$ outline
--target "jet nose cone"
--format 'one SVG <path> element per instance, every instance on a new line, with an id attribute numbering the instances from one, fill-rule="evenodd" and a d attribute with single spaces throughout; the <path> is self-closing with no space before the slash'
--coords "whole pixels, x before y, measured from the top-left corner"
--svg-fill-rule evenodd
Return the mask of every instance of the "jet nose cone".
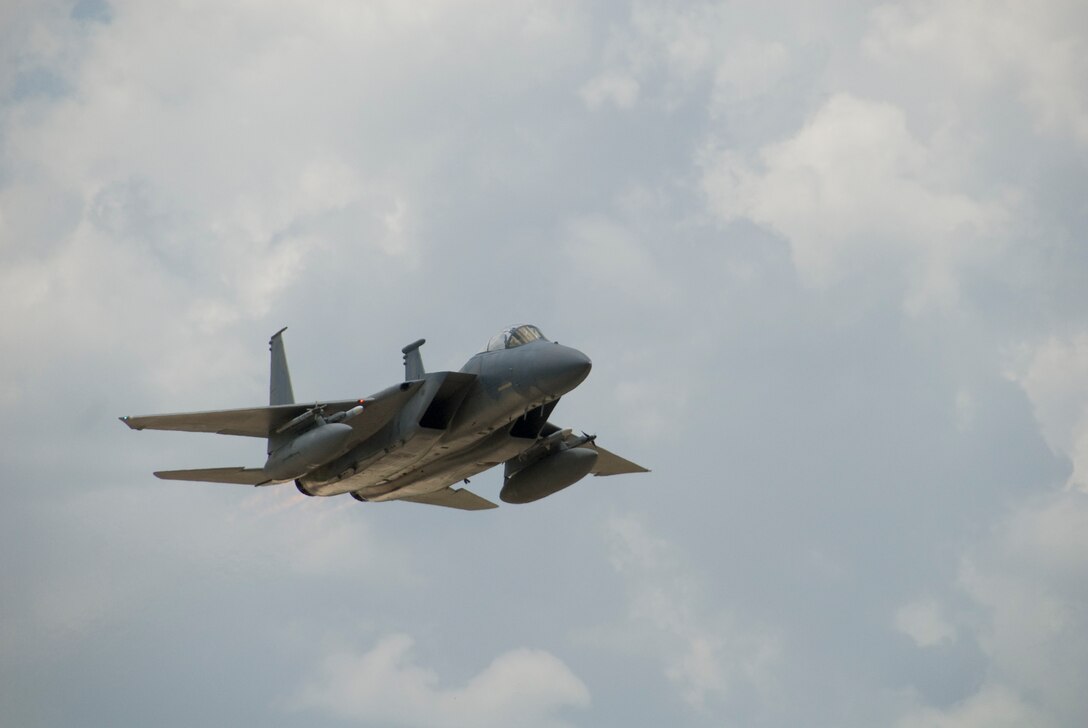
<path id="1" fill-rule="evenodd" d="M 575 349 L 555 344 L 555 350 L 550 352 L 543 367 L 542 378 L 542 388 L 547 394 L 556 395 L 566 393 L 573 389 L 587 377 L 592 365 L 591 360 L 583 353 Z"/>
<path id="2" fill-rule="evenodd" d="M 576 382 L 579 383 L 587 377 L 592 367 L 592 363 L 589 357 L 577 350 L 571 348 L 570 352 L 571 356 L 569 366 L 572 374 L 576 375 Z"/>

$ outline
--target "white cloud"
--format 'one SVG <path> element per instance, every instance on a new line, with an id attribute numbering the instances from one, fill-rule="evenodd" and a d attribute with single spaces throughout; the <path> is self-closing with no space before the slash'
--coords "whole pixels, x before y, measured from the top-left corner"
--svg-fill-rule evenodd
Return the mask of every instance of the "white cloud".
<path id="1" fill-rule="evenodd" d="M 968 261 L 996 254 L 994 236 L 1008 216 L 1002 204 L 976 199 L 958 191 L 947 181 L 950 171 L 941 167 L 941 158 L 909 132 L 903 111 L 890 104 L 840 94 L 830 98 L 792 138 L 761 148 L 754 164 L 732 150 L 719 150 L 706 154 L 703 186 L 711 211 L 724 221 L 746 218 L 774 230 L 789 241 L 797 272 L 807 284 L 822 288 L 863 276 L 895 279 L 906 275 L 904 307 L 913 312 L 956 304 L 958 297 L 957 270 Z"/>
<path id="2" fill-rule="evenodd" d="M 1047 499 L 1039 505 L 1022 508 L 997 530 L 994 540 L 967 559 L 960 578 L 964 588 L 989 613 L 977 633 L 983 647 L 993 660 L 994 672 L 1027 695 L 1031 695 L 1060 714 L 1066 710 L 1088 719 L 1081 687 L 1088 682 L 1088 550 L 1088 495 L 1074 491 Z"/>
<path id="3" fill-rule="evenodd" d="M 790 52 L 784 44 L 778 41 L 762 42 L 745 39 L 730 47 L 716 68 L 711 111 L 716 116 L 726 115 L 734 104 L 768 92 L 783 78 L 790 67 Z"/>
<path id="4" fill-rule="evenodd" d="M 235 491 L 235 500 L 216 498 L 212 489 L 227 497 L 233 486 L 156 481 L 148 473 L 141 476 L 146 482 L 131 490 L 111 486 L 57 498 L 37 526 L 64 533 L 68 544 L 78 547 L 39 554 L 37 564 L 42 573 L 22 585 L 7 604 L 0 640 L 1 651 L 14 656 L 31 654 L 41 649 L 72 651 L 104 625 L 124 625 L 170 592 L 171 573 L 200 574 L 199 582 L 206 593 L 217 593 L 241 578 L 250 585 L 264 578 L 278 580 L 326 578 L 344 579 L 390 588 L 418 587 L 418 568 L 409 554 L 360 518 L 362 506 L 351 498 L 335 501 L 305 497 L 290 484 Z M 179 491 L 191 491 L 192 498 L 176 498 Z M 326 614 L 333 613 L 347 604 L 327 607 Z M 164 513 L 169 511 L 173 520 L 164 527 Z M 188 528 L 186 539 L 170 538 Z"/>
<path id="5" fill-rule="evenodd" d="M 596 109 L 610 103 L 621 109 L 631 108 L 638 99 L 639 87 L 638 81 L 627 75 L 612 73 L 603 73 L 586 82 L 579 90 L 579 94 L 587 106 L 592 109 Z"/>
<path id="6" fill-rule="evenodd" d="M 1028 4 L 1006 0 L 991 2 L 983 0 L 949 3 L 936 0 L 918 0 L 883 5 L 872 13 L 873 29 L 863 46 L 871 58 L 916 76 L 921 65 L 931 92 L 943 98 L 948 94 L 963 95 L 967 90 L 999 88 L 1011 82 L 1023 104 L 1028 108 L 1041 130 L 1069 135 L 1082 144 L 1088 144 L 1088 88 L 1083 81 L 1088 74 L 1088 46 L 1082 29 L 1088 25 L 1088 8 L 1075 0 L 1056 0 Z"/>
<path id="7" fill-rule="evenodd" d="M 149 384 L 206 388 L 212 373 L 245 372 L 241 359 L 222 355 L 211 367 L 195 366 L 180 350 L 210 347 L 227 352 L 239 330 L 273 313 L 303 280 L 316 275 L 315 296 L 354 273 L 368 278 L 363 304 L 422 258 L 424 216 L 449 195 L 445 176 L 435 171 L 464 152 L 465 110 L 449 101 L 477 87 L 511 95 L 571 64 L 585 40 L 578 10 L 532 3 L 482 2 L 469 14 L 441 3 L 327 3 L 316 9 L 283 4 L 229 6 L 208 2 L 154 9 L 142 2 L 113 1 L 110 22 L 83 23 L 68 16 L 69 4 L 23 4 L 9 11 L 17 68 L 42 68 L 66 83 L 67 92 L 57 96 L 6 99 L 0 145 L 5 167 L 0 187 L 0 337 L 35 342 L 0 362 L 0 402 L 18 402 L 23 378 L 40 367 L 82 353 L 123 352 L 143 362 Z"/>
<path id="8" fill-rule="evenodd" d="M 590 697 L 586 686 L 559 659 L 544 650 L 516 649 L 500 655 L 461 688 L 442 688 L 437 673 L 415 663 L 412 654 L 414 641 L 406 635 L 396 634 L 384 638 L 365 653 L 339 652 L 324 659 L 316 674 L 303 685 L 293 702 L 295 707 L 326 712 L 339 718 L 383 725 L 432 726 L 561 726 L 567 723 L 556 714 L 567 708 L 583 708 L 589 705 Z"/>
<path id="9" fill-rule="evenodd" d="M 665 540 L 651 534 L 640 520 L 632 516 L 612 517 L 606 525 L 613 567 L 626 579 L 630 598 L 627 628 L 622 630 L 628 645 L 643 645 L 663 660 L 665 676 L 678 688 L 683 699 L 695 708 L 703 707 L 709 702 L 727 701 L 743 693 L 754 692 L 763 698 L 775 687 L 775 669 L 782 652 L 780 639 L 759 625 L 742 624 L 726 610 L 707 609 L 703 602 L 703 577 L 682 566 L 674 547 Z"/>
<path id="10" fill-rule="evenodd" d="M 991 536 L 970 549 L 961 563 L 958 585 L 971 602 L 963 612 L 964 627 L 988 659 L 985 680 L 978 690 L 960 703 L 947 708 L 921 707 L 904 717 L 901 726 L 944 726 L 955 728 L 998 725 L 1066 726 L 1086 724 L 1088 709 L 1082 692 L 1088 677 L 1088 494 L 1069 490 L 1020 507 L 996 528 Z M 938 613 L 945 610 L 934 602 L 916 609 L 910 620 L 924 641 L 945 636 L 946 628 Z"/>
<path id="11" fill-rule="evenodd" d="M 898 728 L 1023 728 L 1028 725 L 1034 728 L 1057 728 L 1058 724 L 1048 719 L 1042 711 L 1028 704 L 1021 698 L 1005 688 L 988 685 L 962 702 L 947 709 L 921 708 L 897 722 Z"/>
<path id="12" fill-rule="evenodd" d="M 614 39 L 610 52 L 637 73 L 650 71 L 661 66 L 673 77 L 684 82 L 706 71 L 714 60 L 716 42 L 723 8 L 712 3 L 701 2 L 674 6 L 651 2 L 637 2 L 632 5 L 629 21 L 624 33 Z"/>
<path id="13" fill-rule="evenodd" d="M 894 615 L 894 626 L 913 640 L 918 647 L 929 647 L 948 643 L 955 639 L 956 631 L 944 618 L 940 605 L 935 599 L 927 598 L 905 604 L 899 608 Z"/>
<path id="14" fill-rule="evenodd" d="M 1068 481 L 1068 486 L 1088 490 L 1088 335 L 1081 334 L 1070 337 L 1053 337 L 1041 343 L 1021 357 L 1026 360 L 1014 367 L 1009 376 L 1023 388 L 1029 399 L 1044 438 L 1053 451 L 1069 458 L 1072 463 L 1072 472 Z"/>
<path id="15" fill-rule="evenodd" d="M 666 3 L 658 2 L 634 2 L 626 22 L 612 27 L 611 36 L 602 53 L 603 71 L 582 87 L 583 98 L 592 109 L 609 99 L 621 108 L 629 108 L 635 99 L 646 99 L 673 111 L 692 92 L 697 98 L 707 89 L 711 96 L 709 111 L 713 117 L 732 115 L 731 103 L 759 97 L 770 92 L 784 79 L 792 64 L 791 54 L 784 40 L 795 32 L 793 24 L 809 33 L 812 25 L 805 12 L 794 8 L 782 9 L 786 27 L 779 21 L 768 28 L 746 8 L 725 2 Z"/>
<path id="16" fill-rule="evenodd" d="M 1083 4 L 898 2 L 875 12 L 854 3 L 635 2 L 618 6 L 479 1 L 165 4 L 112 0 L 110 22 L 71 20 L 72 0 L 0 3 L 0 390 L 7 416 L 4 567 L 15 586 L 0 595 L 0 701 L 15 723 L 33 723 L 43 704 L 55 723 L 160 724 L 168 685 L 186 682 L 194 696 L 172 718 L 199 725 L 236 674 L 241 722 L 260 723 L 288 677 L 311 724 L 370 718 L 379 723 L 629 723 L 642 712 L 672 723 L 889 725 L 915 699 L 904 725 L 1083 725 L 1085 530 L 1078 489 L 1013 517 L 963 560 L 958 591 L 940 582 L 945 556 L 1018 488 L 1050 479 L 1053 459 L 1017 439 L 1027 409 L 991 381 L 993 342 L 1039 336 L 1014 369 L 1049 445 L 1072 461 L 1074 487 L 1088 480 L 1085 351 L 1077 296 L 1050 293 L 1083 277 L 1077 222 L 1085 92 Z M 247 490 L 150 481 L 151 468 L 260 463 L 261 442 L 127 432 L 112 416 L 128 411 L 251 405 L 267 384 L 266 334 L 291 323 L 297 391 L 334 394 L 395 378 L 403 331 L 491 329 L 507 307 L 550 318 L 549 335 L 594 342 L 595 375 L 560 415 L 610 438 L 684 495 L 654 501 L 662 522 L 708 525 L 660 539 L 646 521 L 620 516 L 606 526 L 616 574 L 557 603 L 532 578 L 519 585 L 544 617 L 531 623 L 499 619 L 476 598 L 503 569 L 519 572 L 517 542 L 554 526 L 556 501 L 470 523 L 454 512 L 304 499 L 288 487 Z M 903 330 L 838 314 L 878 299 L 946 313 L 963 293 L 961 316 L 919 317 Z M 882 539 L 871 527 L 909 513 L 915 478 L 939 489 L 940 516 Z M 543 547 L 539 563 L 581 586 L 593 578 L 594 561 Z M 322 636 L 416 630 L 422 621 L 437 639 L 336 643 L 322 663 Z M 934 456 L 890 465 L 885 445 L 890 431 Z M 459 634 L 482 632 L 515 650 L 458 651 Z M 863 419 L 849 458 L 835 455 L 853 412 Z M 572 632 L 588 636 L 576 663 L 554 647 Z M 1044 298 L 1072 326 L 1050 340 Z M 808 517 L 812 503 L 832 504 L 843 523 Z M 206 644 L 216 644 L 218 672 L 199 669 Z M 589 715 L 588 677 L 617 683 L 595 694 Z M 910 697 L 901 681 L 933 666 Z M 728 514 L 700 519 L 706 504 L 727 504 Z M 149 699 L 116 700 L 120 684 Z M 729 551 L 712 569 L 691 562 Z"/>

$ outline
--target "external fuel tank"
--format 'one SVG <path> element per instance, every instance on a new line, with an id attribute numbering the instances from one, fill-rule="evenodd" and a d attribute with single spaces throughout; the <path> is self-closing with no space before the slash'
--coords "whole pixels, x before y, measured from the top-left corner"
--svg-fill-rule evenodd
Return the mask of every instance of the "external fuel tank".
<path id="1" fill-rule="evenodd" d="M 597 461 L 597 452 L 589 448 L 573 447 L 547 456 L 508 477 L 500 493 L 500 499 L 505 502 L 515 504 L 529 503 L 543 498 L 571 485 L 589 474 Z"/>

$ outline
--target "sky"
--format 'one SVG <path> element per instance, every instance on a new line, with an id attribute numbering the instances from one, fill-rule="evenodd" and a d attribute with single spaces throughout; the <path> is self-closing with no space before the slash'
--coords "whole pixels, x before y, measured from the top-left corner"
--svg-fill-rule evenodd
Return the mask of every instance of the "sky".
<path id="1" fill-rule="evenodd" d="M 1080 2 L 549 2 L 538 0 L 273 2 L 4 0 L 0 15 L 0 720 L 16 726 L 873 726 L 954 728 L 1088 725 L 1088 84 L 1088 6 Z M 298 400 L 362 398 L 403 378 L 400 347 L 423 336 L 426 367 L 456 370 L 498 330 L 524 321 L 591 356 L 595 369 L 551 416 L 653 472 L 587 480 L 534 504 L 470 513 L 405 503 L 361 504 L 347 497 L 306 498 L 289 485 L 265 488 L 157 481 L 152 470 L 262 464 L 264 444 L 251 439 L 127 430 L 117 416 L 257 405 L 267 402 L 268 337 L 282 326 Z M 495 500 L 502 474 L 474 477 L 472 490 Z"/>

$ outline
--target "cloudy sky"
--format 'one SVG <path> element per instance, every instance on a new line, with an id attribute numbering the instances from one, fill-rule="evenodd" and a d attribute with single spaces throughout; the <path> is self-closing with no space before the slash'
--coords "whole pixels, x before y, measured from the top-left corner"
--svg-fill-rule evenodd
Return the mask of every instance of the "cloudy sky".
<path id="1" fill-rule="evenodd" d="M 0 702 L 4 725 L 798 726 L 1082 726 L 1088 723 L 1088 243 L 1088 8 L 1082 2 L 539 2 L 141 2 L 133 0 L 8 0 L 0 5 Z M 594 358 L 593 375 L 558 406 L 552 421 L 598 434 L 603 445 L 653 469 L 648 475 L 588 480 L 538 503 L 473 514 L 409 504 L 306 498 L 289 486 L 262 489 L 156 481 L 152 469 L 261 464 L 262 442 L 124 429 L 117 415 L 259 405 L 267 399 L 267 336 L 282 326 L 300 400 L 367 396 L 402 377 L 399 347 L 421 336 L 429 369 L 457 369 L 500 328 L 523 320 Z M 474 478 L 474 491 L 494 499 L 500 473 Z"/>

